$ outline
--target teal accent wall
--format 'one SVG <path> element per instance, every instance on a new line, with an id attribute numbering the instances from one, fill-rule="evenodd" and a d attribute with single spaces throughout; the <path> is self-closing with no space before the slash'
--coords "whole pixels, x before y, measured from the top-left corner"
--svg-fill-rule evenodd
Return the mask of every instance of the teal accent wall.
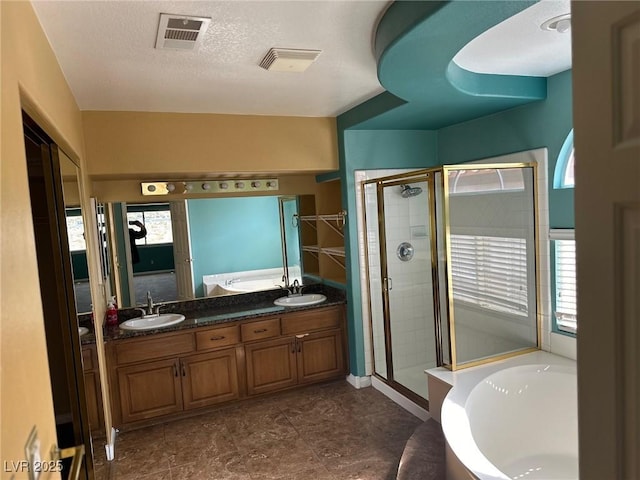
<path id="1" fill-rule="evenodd" d="M 74 281 L 83 280 L 88 280 L 88 270 L 87 259 L 85 250 L 80 250 L 76 251 L 71 251 L 71 257 L 73 277 Z"/>
<path id="2" fill-rule="evenodd" d="M 485 117 L 440 129 L 438 133 L 438 159 L 441 164 L 454 164 L 533 149 L 546 147 L 548 151 L 548 160 L 549 216 L 551 228 L 574 228 L 574 200 L 573 189 L 554 189 L 553 182 L 556 163 L 565 139 L 573 127 L 572 116 L 572 104 L 571 71 L 566 71 L 548 78 L 548 96 L 546 100 L 515 108 Z"/>
<path id="3" fill-rule="evenodd" d="M 149 273 L 153 272 L 175 270 L 173 244 L 153 244 L 151 245 L 138 245 L 138 251 L 140 259 L 139 263 L 133 265 L 134 274 L 139 273 Z"/>
<path id="4" fill-rule="evenodd" d="M 392 130 L 375 131 L 365 130 L 340 130 L 341 116 L 338 120 L 338 136 L 340 156 L 340 167 L 343 207 L 349 212 L 345 234 L 347 290 L 347 319 L 351 373 L 356 376 L 365 376 L 364 334 L 363 335 L 357 231 L 355 176 L 355 170 L 365 170 L 395 168 L 413 168 L 418 169 L 436 165 L 437 159 L 437 133 L 429 131 Z"/>
<path id="5" fill-rule="evenodd" d="M 196 287 L 196 297 L 204 297 L 202 275 L 282 267 L 282 257 L 278 197 L 249 197 L 247 198 L 225 198 L 188 200 L 189 224 L 192 248 L 194 280 Z"/>
<path id="6" fill-rule="evenodd" d="M 436 131 L 420 130 L 364 130 L 360 119 L 375 118 L 379 104 L 374 101 L 366 102 L 337 118 L 343 205 L 349 213 L 348 227 L 345 232 L 347 280 L 347 311 L 351 368 L 352 375 L 360 376 L 365 374 L 364 339 L 363 335 L 357 237 L 355 185 L 354 172 L 361 169 L 422 168 L 446 164 L 455 164 L 527 150 L 546 147 L 548 151 L 548 169 L 550 221 L 551 228 L 572 228 L 574 224 L 574 211 L 573 189 L 553 189 L 553 179 L 556 162 L 564 141 L 572 127 L 572 104 L 571 71 L 565 71 L 547 79 L 547 99 L 472 120 L 445 127 Z"/>

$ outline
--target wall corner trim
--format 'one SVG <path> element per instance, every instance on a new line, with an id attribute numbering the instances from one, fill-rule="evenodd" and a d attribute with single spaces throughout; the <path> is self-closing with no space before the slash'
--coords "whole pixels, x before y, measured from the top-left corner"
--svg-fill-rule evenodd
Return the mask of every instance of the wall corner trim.
<path id="1" fill-rule="evenodd" d="M 350 374 L 346 377 L 346 381 L 357 389 L 365 388 L 371 386 L 372 384 L 370 376 L 355 376 Z"/>

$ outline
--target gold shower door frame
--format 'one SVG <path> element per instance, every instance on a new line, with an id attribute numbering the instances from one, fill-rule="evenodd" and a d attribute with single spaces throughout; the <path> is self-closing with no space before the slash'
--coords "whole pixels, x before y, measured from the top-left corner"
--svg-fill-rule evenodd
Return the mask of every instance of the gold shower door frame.
<path id="1" fill-rule="evenodd" d="M 424 404 L 424 399 L 393 380 L 393 354 L 391 346 L 390 317 L 388 290 L 385 284 L 387 260 L 385 238 L 383 188 L 415 182 L 427 182 L 429 199 L 429 215 L 431 254 L 431 265 L 437 364 L 453 371 L 496 361 L 539 350 L 541 346 L 541 338 L 540 261 L 540 238 L 538 230 L 538 220 L 539 216 L 537 162 L 518 162 L 516 163 L 478 163 L 451 165 L 419 170 L 365 181 L 362 182 L 361 196 L 362 206 L 366 205 L 366 185 L 375 183 L 377 192 L 378 222 L 379 229 L 381 274 L 383 285 L 382 290 L 387 378 L 382 377 L 375 371 L 373 315 L 371 305 L 371 294 L 368 295 L 369 308 L 370 339 L 373 371 L 375 376 L 419 404 Z M 533 234 L 535 249 L 534 255 L 536 322 L 536 346 L 496 355 L 473 361 L 461 363 L 457 362 L 455 315 L 453 300 L 450 215 L 450 193 L 447 179 L 450 172 L 468 170 L 524 169 L 532 168 L 533 212 Z M 444 248 L 445 255 L 443 268 L 444 286 L 440 281 L 439 252 L 437 242 L 436 193 L 438 187 L 442 193 L 442 225 L 444 229 Z M 443 319 L 440 297 L 440 288 L 445 288 L 445 304 L 446 318 Z M 370 287 L 370 268 L 368 260 L 365 266 L 368 289 Z M 366 211 L 363 216 L 364 232 L 368 231 Z M 365 236 L 365 259 L 369 254 L 369 246 Z M 439 186 L 435 180 L 437 172 L 441 174 Z M 449 353 L 450 362 L 445 362 L 445 350 Z M 445 326 L 447 330 L 446 341 L 443 336 Z"/>
<path id="2" fill-rule="evenodd" d="M 384 188 L 419 182 L 426 182 L 428 196 L 430 239 L 433 290 L 438 291 L 437 272 L 433 267 L 437 259 L 437 253 L 435 247 L 435 215 L 431 214 L 435 205 L 433 172 L 425 170 L 417 171 L 370 180 L 362 182 L 362 204 L 365 205 L 366 191 L 366 184 L 376 184 L 377 206 L 378 211 L 377 219 L 378 227 L 381 276 L 383 283 L 382 293 L 385 359 L 386 363 L 386 378 L 376 372 L 375 359 L 373 359 L 373 375 L 419 405 L 428 408 L 428 401 L 405 386 L 394 380 L 392 339 L 391 338 L 391 318 L 389 290 L 386 280 L 388 276 L 387 267 L 388 262 L 387 253 L 383 192 Z M 438 335 L 441 329 L 437 323 L 439 319 L 439 295 L 434 295 L 434 326 L 436 338 L 435 344 L 436 358 L 439 366 L 441 363 L 441 340 Z M 374 352 L 374 334 L 371 295 L 368 296 L 369 306 L 370 338 L 373 356 Z M 370 265 L 366 261 L 366 274 L 368 286 L 370 287 Z M 368 241 L 364 240 L 365 258 L 369 257 L 369 248 Z M 364 223 L 364 230 L 367 231 L 367 218 L 366 213 L 363 217 Z"/>

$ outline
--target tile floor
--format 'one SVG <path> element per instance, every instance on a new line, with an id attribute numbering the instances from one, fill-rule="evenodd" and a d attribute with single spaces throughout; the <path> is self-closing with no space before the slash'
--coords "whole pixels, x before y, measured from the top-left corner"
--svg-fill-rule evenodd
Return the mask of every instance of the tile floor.
<path id="1" fill-rule="evenodd" d="M 406 442 L 422 422 L 371 387 L 357 390 L 343 380 L 249 400 L 185 419 L 120 433 L 116 446 L 116 459 L 107 463 L 101 443 L 96 441 L 95 471 L 97 480 L 117 479 L 164 480 L 196 479 L 237 480 L 395 480 L 399 461 Z"/>

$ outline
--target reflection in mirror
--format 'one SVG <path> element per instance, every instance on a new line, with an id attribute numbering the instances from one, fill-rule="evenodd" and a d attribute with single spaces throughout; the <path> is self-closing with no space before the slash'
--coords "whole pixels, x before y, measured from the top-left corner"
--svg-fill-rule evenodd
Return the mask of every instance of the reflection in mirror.
<path id="1" fill-rule="evenodd" d="M 298 224 L 298 198 L 293 197 L 280 197 L 279 201 L 280 207 L 280 216 L 282 241 L 283 263 L 286 266 L 285 271 L 285 285 L 291 285 L 296 279 L 300 283 L 302 282 L 301 273 L 301 248 Z"/>
<path id="2" fill-rule="evenodd" d="M 151 292 L 154 302 L 163 302 L 210 296 L 228 295 L 277 288 L 285 285 L 284 244 L 290 246 L 286 250 L 287 265 L 291 268 L 290 281 L 296 278 L 300 281 L 300 259 L 298 229 L 293 227 L 293 217 L 297 210 L 297 199 L 290 196 L 283 204 L 288 220 L 282 222 L 279 197 L 247 197 L 197 199 L 155 204 L 137 204 L 115 203 L 109 206 L 113 223 L 109 237 L 113 258 L 115 286 L 119 307 L 129 307 L 146 303 L 146 291 Z M 287 224 L 285 233 L 281 229 L 282 224 Z"/>
<path id="3" fill-rule="evenodd" d="M 62 152 L 59 157 L 62 182 L 69 246 L 71 258 L 76 308 L 78 314 L 91 312 L 91 301 L 84 231 L 78 183 L 78 173 L 76 165 Z"/>

